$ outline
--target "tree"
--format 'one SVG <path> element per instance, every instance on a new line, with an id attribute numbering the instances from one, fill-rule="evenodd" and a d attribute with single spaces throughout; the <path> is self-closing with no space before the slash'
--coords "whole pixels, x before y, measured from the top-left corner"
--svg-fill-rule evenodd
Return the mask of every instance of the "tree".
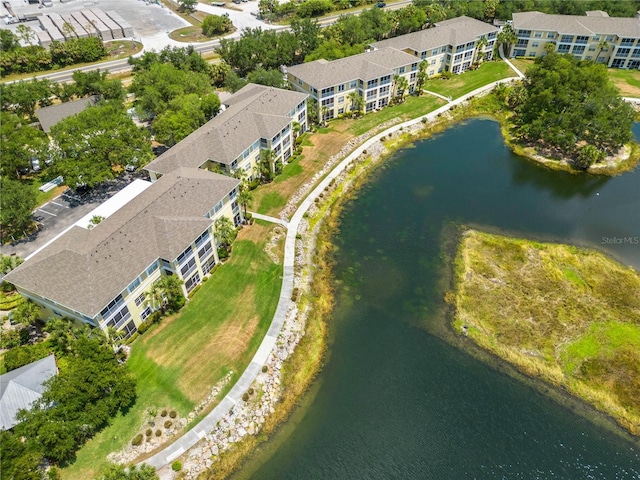
<path id="1" fill-rule="evenodd" d="M 28 125 L 26 121 L 20 119 L 17 115 L 4 111 L 0 113 L 0 139 L 2 143 L 2 160 L 0 163 L 0 174 L 18 180 L 25 171 L 30 169 L 32 158 L 38 158 L 42 160 L 45 156 L 47 151 L 48 145 L 46 134 L 40 130 Z"/>
<path id="2" fill-rule="evenodd" d="M 109 103 L 88 108 L 76 115 L 67 118 L 54 125 L 51 130 L 51 137 L 55 145 L 52 167 L 56 173 L 64 176 L 65 182 L 73 188 L 77 185 L 85 184 L 90 188 L 105 180 L 114 177 L 117 170 L 132 162 L 143 166 L 153 157 L 148 132 L 136 126 L 121 105 Z"/>
<path id="3" fill-rule="evenodd" d="M 13 313 L 13 319 L 17 322 L 23 325 L 27 326 L 35 322 L 40 318 L 40 307 L 29 299 L 16 308 Z"/>
<path id="4" fill-rule="evenodd" d="M 172 100 L 181 96 L 191 94 L 204 95 L 213 91 L 208 74 L 183 69 L 175 66 L 171 63 L 152 63 L 148 69 L 140 71 L 136 74 L 130 87 L 130 91 L 136 95 L 136 109 L 140 117 L 151 119 L 168 110 Z"/>
<path id="5" fill-rule="evenodd" d="M 159 142 L 169 146 L 173 146 L 205 123 L 207 119 L 201 107 L 201 101 L 197 94 L 190 94 L 188 95 L 183 95 L 174 99 L 170 102 L 167 110 L 155 117 L 153 124 L 153 128 L 155 139 Z"/>
<path id="6" fill-rule="evenodd" d="M 247 79 L 249 83 L 254 83 L 262 85 L 271 86 L 283 89 L 287 87 L 287 83 L 282 72 L 277 69 L 266 70 L 261 67 L 259 67 L 248 74 Z"/>
<path id="7" fill-rule="evenodd" d="M 485 49 L 488 45 L 488 41 L 486 37 L 482 36 L 476 43 L 476 47 L 474 61 L 476 65 L 482 62 L 486 56 Z"/>
<path id="8" fill-rule="evenodd" d="M 264 182 L 268 182 L 272 180 L 274 172 L 274 164 L 275 156 L 273 151 L 269 149 L 263 149 L 260 153 L 258 164 L 259 174 L 263 181 Z"/>
<path id="9" fill-rule="evenodd" d="M 202 25 L 202 31 L 203 35 L 210 37 L 223 34 L 231 31 L 233 27 L 232 23 L 227 14 L 221 16 L 215 15 L 209 15 L 203 20 Z"/>
<path id="10" fill-rule="evenodd" d="M 393 78 L 393 82 L 394 100 L 398 103 L 402 103 L 409 87 L 409 83 L 406 77 L 396 74 Z"/>
<path id="11" fill-rule="evenodd" d="M 37 203 L 35 190 L 28 185 L 24 185 L 17 181 L 4 177 L 0 177 L 0 190 L 2 193 L 2 208 L 0 208 L 0 231 L 3 242 L 8 238 L 19 239 L 30 232 L 34 223 L 32 212 Z"/>
<path id="12" fill-rule="evenodd" d="M 613 153 L 632 138 L 631 129 L 634 117 L 633 109 L 621 99 L 619 93 L 609 80 L 606 67 L 589 61 L 581 61 L 570 55 L 561 55 L 551 50 L 546 56 L 538 58 L 528 70 L 521 88 L 511 89 L 518 94 L 509 95 L 510 106 L 515 110 L 515 133 L 526 141 L 535 143 L 540 142 L 557 149 L 566 156 L 577 157 L 581 165 L 598 160 L 605 155 Z"/>
<path id="13" fill-rule="evenodd" d="M 598 49 L 596 54 L 594 58 L 595 58 L 595 62 L 597 62 L 600 54 L 603 50 L 604 51 L 608 50 L 609 46 L 609 43 L 605 40 L 607 39 L 603 39 L 598 45 Z"/>
<path id="14" fill-rule="evenodd" d="M 14 50 L 20 47 L 19 37 L 11 31 L 6 29 L 0 29 L 0 51 L 9 51 Z"/>
<path id="15" fill-rule="evenodd" d="M 246 219 L 247 212 L 247 208 L 253 197 L 251 192 L 246 184 L 245 187 L 241 188 L 238 195 L 238 202 L 243 209 L 244 216 Z"/>
<path id="16" fill-rule="evenodd" d="M 214 226 L 215 236 L 218 242 L 218 246 L 220 246 L 228 249 L 232 242 L 234 238 L 234 226 L 232 222 L 228 217 L 224 216 L 215 219 Z"/>
<path id="17" fill-rule="evenodd" d="M 359 93 L 358 91 L 351 91 L 347 96 L 350 102 L 350 110 L 356 114 L 356 116 L 361 116 L 363 112 L 364 104 L 365 104 L 364 99 Z"/>
<path id="18" fill-rule="evenodd" d="M 156 480 L 159 478 L 156 473 L 155 469 L 147 464 L 143 464 L 138 467 L 134 466 L 127 467 L 120 465 L 109 463 L 103 470 L 101 474 L 93 480 Z"/>
<path id="19" fill-rule="evenodd" d="M 164 315 L 168 311 L 178 311 L 184 304 L 184 297 L 182 287 L 183 281 L 176 275 L 164 275 L 153 284 L 150 291 L 145 293 L 145 304 L 153 310 L 161 310 Z"/>
<path id="20" fill-rule="evenodd" d="M 505 55 L 509 55 L 512 44 L 513 45 L 517 42 L 518 38 L 513 28 L 510 24 L 507 24 L 498 35 L 497 38 L 496 46 L 503 45 L 505 51 Z"/>
<path id="21" fill-rule="evenodd" d="M 34 41 L 36 37 L 35 33 L 32 28 L 24 24 L 19 24 L 16 30 L 16 33 L 19 39 L 25 43 L 29 45 L 33 45 L 33 41 Z"/>
<path id="22" fill-rule="evenodd" d="M 418 71 L 416 77 L 416 93 L 418 96 L 422 94 L 422 90 L 428 78 L 427 67 L 428 69 L 428 63 L 425 59 L 419 63 L 418 67 Z"/>
<path id="23" fill-rule="evenodd" d="M 0 103 L 3 111 L 11 112 L 22 118 L 23 117 L 31 121 L 36 121 L 35 112 L 36 107 L 43 107 L 51 105 L 51 97 L 54 92 L 53 86 L 49 80 L 33 80 L 31 81 L 22 81 L 9 84 L 0 84 Z"/>
<path id="24" fill-rule="evenodd" d="M 195 11 L 195 8 L 198 2 L 197 0 L 178 0 L 179 10 L 183 12 L 187 12 L 191 13 L 191 12 Z"/>
<path id="25" fill-rule="evenodd" d="M 320 34 L 321 30 L 318 22 L 307 18 L 304 19 L 294 18 L 291 23 L 291 29 L 298 43 L 298 50 L 296 56 L 296 63 L 301 62 L 306 56 L 317 48 L 321 42 L 320 39 Z"/>
<path id="26" fill-rule="evenodd" d="M 6 274 L 13 270 L 23 263 L 24 261 L 22 258 L 16 255 L 6 255 L 0 254 L 0 273 Z"/>

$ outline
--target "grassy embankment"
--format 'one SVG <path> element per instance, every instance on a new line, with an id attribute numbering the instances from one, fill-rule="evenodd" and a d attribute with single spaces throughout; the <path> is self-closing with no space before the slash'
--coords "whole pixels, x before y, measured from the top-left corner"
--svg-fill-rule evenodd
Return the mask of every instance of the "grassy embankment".
<path id="1" fill-rule="evenodd" d="M 449 79 L 434 78 L 425 82 L 424 89 L 430 91 L 455 99 L 464 95 L 476 89 L 500 79 L 517 76 L 504 61 L 484 62 L 479 69 L 466 72 L 461 75 L 456 75 Z"/>
<path id="2" fill-rule="evenodd" d="M 239 376 L 250 359 L 265 332 L 275 308 L 280 282 L 272 280 L 280 271 L 280 267 L 271 263 L 262 250 L 271 232 L 258 220 L 250 229 L 243 230 L 235 244 L 233 258 L 213 274 L 178 316 L 164 320 L 160 327 L 151 330 L 135 342 L 129 364 L 138 381 L 138 401 L 126 415 L 115 418 L 112 424 L 79 451 L 77 461 L 62 471 L 63 480 L 89 478 L 104 464 L 107 454 L 120 449 L 127 444 L 144 421 L 146 408 L 176 408 L 183 415 L 189 412 L 212 386 L 230 370 Z M 341 198 L 342 186 L 338 187 L 311 222 L 322 220 L 324 224 L 316 244 L 315 275 L 310 292 L 302 296 L 300 307 L 310 306 L 310 313 L 305 334 L 294 354 L 285 364 L 284 397 L 275 414 L 268 418 L 260 435 L 247 438 L 224 455 L 215 467 L 215 472 L 230 472 L 289 415 L 320 369 L 326 345 L 326 320 L 331 308 L 330 262 L 331 237 L 340 209 L 328 207 Z M 309 135 L 303 141 L 303 156 L 286 167 L 275 181 L 254 191 L 253 203 L 262 213 L 277 214 L 285 204 L 286 200 L 322 168 L 330 156 L 340 151 L 346 142 L 386 122 L 397 123 L 426 114 L 445 103 L 432 97 L 409 97 L 403 104 L 355 119 L 336 120 L 320 133 Z M 223 345 L 227 332 L 237 332 L 250 324 L 255 330 L 252 336 L 244 335 L 244 349 L 234 342 L 236 358 L 230 358 L 223 349 L 212 355 L 211 345 Z M 439 122 L 433 132 L 445 129 L 444 122 Z M 242 290 L 258 287 L 254 292 Z M 254 302 L 246 302 L 253 294 Z M 358 170 L 349 175 L 358 176 Z"/>
<path id="3" fill-rule="evenodd" d="M 512 364 L 528 375 L 541 378 L 554 385 L 562 387 L 610 415 L 633 434 L 640 435 L 640 278 L 634 270 L 621 265 L 598 252 L 560 244 L 543 243 L 494 235 L 470 230 L 463 235 L 455 266 L 455 330 L 465 334 L 479 345 Z"/>
<path id="4" fill-rule="evenodd" d="M 128 443 L 145 421 L 147 409 L 172 408 L 178 410 L 181 416 L 186 416 L 230 370 L 234 372 L 232 380 L 218 400 L 224 395 L 245 369 L 258 347 L 273 317 L 280 290 L 281 265 L 274 264 L 263 250 L 271 228 L 257 223 L 241 231 L 235 243 L 231 259 L 214 272 L 178 315 L 165 319 L 134 342 L 128 364 L 137 381 L 137 399 L 135 405 L 124 415 L 117 416 L 108 427 L 86 444 L 78 453 L 76 462 L 61 471 L 63 479 L 81 480 L 92 478 L 106 462 L 106 457 L 110 452 L 120 450 Z"/>

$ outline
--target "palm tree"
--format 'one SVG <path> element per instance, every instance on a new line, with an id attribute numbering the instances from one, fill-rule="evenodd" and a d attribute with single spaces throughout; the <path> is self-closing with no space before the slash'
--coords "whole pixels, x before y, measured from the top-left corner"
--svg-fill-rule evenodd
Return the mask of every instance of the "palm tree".
<path id="1" fill-rule="evenodd" d="M 406 77 L 398 75 L 394 75 L 394 98 L 397 103 L 402 103 L 405 95 L 409 87 L 409 83 Z"/>
<path id="2" fill-rule="evenodd" d="M 260 152 L 259 163 L 258 161 L 259 173 L 261 178 L 266 181 L 270 181 L 273 177 L 274 167 L 273 163 L 274 161 L 274 152 L 270 149 L 265 149 Z"/>
<path id="3" fill-rule="evenodd" d="M 228 217 L 222 216 L 215 220 L 214 225 L 215 235 L 218 241 L 220 246 L 227 247 L 230 245 L 233 240 L 234 225 Z"/>
<path id="4" fill-rule="evenodd" d="M 355 91 L 350 92 L 347 96 L 350 102 L 350 111 L 355 112 L 359 116 L 361 115 L 364 104 L 364 99 L 360 96 L 359 92 L 354 90 Z"/>
<path id="5" fill-rule="evenodd" d="M 475 57 L 474 64 L 477 65 L 483 61 L 486 55 L 485 49 L 488 44 L 488 41 L 486 37 L 481 37 L 476 43 Z"/>
<path id="6" fill-rule="evenodd" d="M 428 64 L 426 60 L 424 60 L 419 63 L 416 84 L 416 91 L 418 96 L 420 96 L 422 92 L 423 87 L 425 83 L 428 78 L 427 70 Z"/>
<path id="7" fill-rule="evenodd" d="M 250 190 L 247 188 L 240 188 L 240 190 L 237 199 L 238 197 L 238 202 L 241 206 L 243 209 L 245 219 L 246 218 L 247 212 L 247 207 L 249 203 L 250 203 L 252 199 L 252 195 Z"/>
<path id="8" fill-rule="evenodd" d="M 498 34 L 496 46 L 502 44 L 505 48 L 505 54 L 508 56 L 510 52 L 511 46 L 517 42 L 518 38 L 513 28 L 510 24 L 506 24 L 503 30 Z"/>
<path id="9" fill-rule="evenodd" d="M 40 307 L 36 304 L 30 300 L 27 301 L 18 306 L 13 313 L 12 318 L 15 321 L 23 325 L 27 326 L 33 323 L 40 318 Z"/>
<path id="10" fill-rule="evenodd" d="M 598 58 L 601 52 L 604 50 L 609 48 L 609 44 L 606 40 L 602 40 L 598 45 L 598 50 L 596 55 L 595 56 L 595 62 L 597 63 Z"/>
<path id="11" fill-rule="evenodd" d="M 295 121 L 293 123 L 292 121 L 293 142 L 295 146 L 295 142 L 299 135 L 301 130 L 301 124 Z"/>

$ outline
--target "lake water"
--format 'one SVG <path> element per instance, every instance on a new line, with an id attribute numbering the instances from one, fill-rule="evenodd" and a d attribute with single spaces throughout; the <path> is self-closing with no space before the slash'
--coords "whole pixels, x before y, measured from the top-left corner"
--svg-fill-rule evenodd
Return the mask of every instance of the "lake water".
<path id="1" fill-rule="evenodd" d="M 340 232 L 336 236 L 336 306 L 330 325 L 332 336 L 329 356 L 306 405 L 263 451 L 258 453 L 238 478 L 275 479 L 640 479 L 640 442 L 616 433 L 607 420 L 591 411 L 584 414 L 578 402 L 553 400 L 543 392 L 546 388 L 518 380 L 492 361 L 483 361 L 447 337 L 441 302 L 446 284 L 442 280 L 456 225 L 469 225 L 524 237 L 597 247 L 640 270 L 640 245 L 624 243 L 624 238 L 640 236 L 640 169 L 616 178 L 602 178 L 548 171 L 513 156 L 503 144 L 497 123 L 478 118 L 448 130 L 442 134 L 399 152 L 372 176 L 371 181 L 344 210 Z"/>

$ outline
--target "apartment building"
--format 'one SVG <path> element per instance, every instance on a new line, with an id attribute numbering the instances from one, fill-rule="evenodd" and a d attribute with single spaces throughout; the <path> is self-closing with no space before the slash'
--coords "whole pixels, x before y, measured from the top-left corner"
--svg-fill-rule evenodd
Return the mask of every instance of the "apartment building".
<path id="1" fill-rule="evenodd" d="M 545 54 L 545 45 L 551 42 L 559 53 L 569 53 L 581 59 L 591 60 L 612 68 L 640 69 L 640 18 L 631 18 L 609 17 L 607 13 L 602 11 L 589 11 L 585 16 L 544 14 L 536 11 L 513 13 L 513 27 L 518 37 L 517 43 L 512 49 L 511 55 L 519 57 L 537 57 Z"/>
<path id="2" fill-rule="evenodd" d="M 183 292 L 186 296 L 218 262 L 217 247 L 213 226 L 217 218 L 241 219 L 242 213 L 236 201 L 240 181 L 234 178 L 195 168 L 179 167 L 167 173 L 97 225 L 90 229 L 76 225 L 10 273 L 5 276 L 5 280 L 14 284 L 21 295 L 42 307 L 42 318 L 68 317 L 104 330 L 112 326 L 129 337 L 152 312 L 152 307 L 146 301 L 146 293 L 162 275 L 176 275 L 184 281 Z"/>
<path id="3" fill-rule="evenodd" d="M 349 96 L 354 92 L 363 98 L 366 112 L 382 108 L 389 104 L 394 94 L 393 78 L 397 75 L 407 79 L 410 93 L 415 87 L 419 60 L 413 56 L 391 47 L 387 47 L 332 61 L 320 60 L 288 67 L 287 72 L 288 81 L 291 87 L 312 97 L 318 104 L 318 115 L 324 115 L 325 120 L 355 109 L 356 106 Z"/>
<path id="4" fill-rule="evenodd" d="M 465 72 L 482 54 L 483 60 L 491 60 L 499 28 L 481 21 L 466 16 L 462 16 L 436 23 L 435 27 L 384 40 L 371 44 L 373 48 L 379 49 L 387 47 L 392 47 L 424 60 L 429 64 L 427 71 L 429 77 L 440 74 L 444 71 L 450 71 L 456 74 Z M 484 42 L 479 41 L 483 38 Z"/>
<path id="5" fill-rule="evenodd" d="M 250 180 L 257 176 L 257 167 L 261 151 L 268 149 L 272 151 L 274 164 L 286 162 L 293 154 L 296 135 L 307 130 L 307 95 L 297 92 L 253 84 L 248 84 L 222 103 L 225 109 L 214 118 L 150 163 L 145 168 L 153 181 L 178 167 L 189 167 L 224 172 L 230 176 L 242 168 L 246 173 L 246 177 Z"/>

